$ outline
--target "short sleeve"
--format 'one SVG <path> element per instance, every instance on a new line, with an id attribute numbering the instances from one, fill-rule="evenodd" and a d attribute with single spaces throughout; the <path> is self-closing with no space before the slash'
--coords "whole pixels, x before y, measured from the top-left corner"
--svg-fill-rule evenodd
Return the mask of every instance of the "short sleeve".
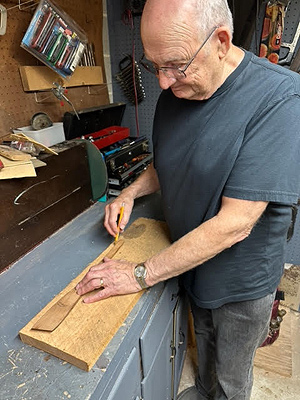
<path id="1" fill-rule="evenodd" d="M 296 203 L 299 197 L 300 187 L 300 97 L 296 95 L 291 95 L 287 97 L 269 105 L 250 121 L 246 129 L 244 139 L 234 166 L 225 186 L 224 196 L 257 201 L 267 201 L 287 204 Z"/>

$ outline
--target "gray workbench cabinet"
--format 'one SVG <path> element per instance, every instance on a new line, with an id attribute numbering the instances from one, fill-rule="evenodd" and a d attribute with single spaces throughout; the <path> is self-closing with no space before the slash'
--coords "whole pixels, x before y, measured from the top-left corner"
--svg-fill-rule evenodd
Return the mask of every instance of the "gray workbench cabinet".
<path id="1" fill-rule="evenodd" d="M 130 351 L 127 351 L 119 365 L 111 375 L 111 381 L 114 382 L 112 388 L 107 385 L 107 390 L 103 390 L 99 398 L 96 394 L 101 390 L 101 382 L 94 394 L 93 399 L 102 400 L 175 400 L 177 392 L 186 350 L 187 326 L 188 307 L 186 297 L 180 293 L 177 278 L 168 282 L 165 286 L 158 301 L 152 311 L 145 325 L 141 327 L 140 332 L 132 346 Z"/>

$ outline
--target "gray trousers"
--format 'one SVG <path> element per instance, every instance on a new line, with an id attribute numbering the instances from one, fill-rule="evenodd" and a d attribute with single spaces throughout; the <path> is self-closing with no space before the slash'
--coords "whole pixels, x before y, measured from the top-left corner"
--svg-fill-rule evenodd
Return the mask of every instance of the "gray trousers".
<path id="1" fill-rule="evenodd" d="M 227 304 L 217 309 L 212 310 L 199 308 L 191 301 L 191 306 L 193 314 L 198 356 L 198 375 L 196 379 L 196 386 L 199 392 L 199 399 L 222 400 L 250 400 L 253 381 L 253 360 L 257 349 L 267 336 L 272 307 L 276 291 L 260 299 Z"/>

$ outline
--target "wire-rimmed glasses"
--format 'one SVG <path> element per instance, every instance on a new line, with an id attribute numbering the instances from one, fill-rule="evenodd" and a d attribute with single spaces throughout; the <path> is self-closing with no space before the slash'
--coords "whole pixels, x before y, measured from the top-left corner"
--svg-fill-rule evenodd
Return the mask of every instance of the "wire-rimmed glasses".
<path id="1" fill-rule="evenodd" d="M 181 79 L 186 78 L 186 71 L 188 68 L 192 63 L 200 51 L 204 46 L 219 26 L 215 26 L 209 34 L 201 45 L 193 56 L 183 67 L 173 66 L 166 66 L 158 67 L 153 63 L 145 58 L 145 55 L 142 56 L 139 62 L 147 71 L 157 76 L 159 75 L 159 71 L 162 71 L 167 78 L 173 78 L 178 80 Z"/>

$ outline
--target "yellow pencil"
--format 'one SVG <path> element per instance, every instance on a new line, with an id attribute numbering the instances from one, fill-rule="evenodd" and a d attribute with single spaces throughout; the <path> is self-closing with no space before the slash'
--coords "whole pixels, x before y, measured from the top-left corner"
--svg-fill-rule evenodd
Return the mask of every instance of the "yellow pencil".
<path id="1" fill-rule="evenodd" d="M 114 242 L 117 242 L 119 238 L 120 230 L 120 226 L 123 216 L 125 203 L 122 203 L 122 205 L 120 209 L 119 220 L 118 219 L 117 233 L 115 237 L 115 238 Z"/>

